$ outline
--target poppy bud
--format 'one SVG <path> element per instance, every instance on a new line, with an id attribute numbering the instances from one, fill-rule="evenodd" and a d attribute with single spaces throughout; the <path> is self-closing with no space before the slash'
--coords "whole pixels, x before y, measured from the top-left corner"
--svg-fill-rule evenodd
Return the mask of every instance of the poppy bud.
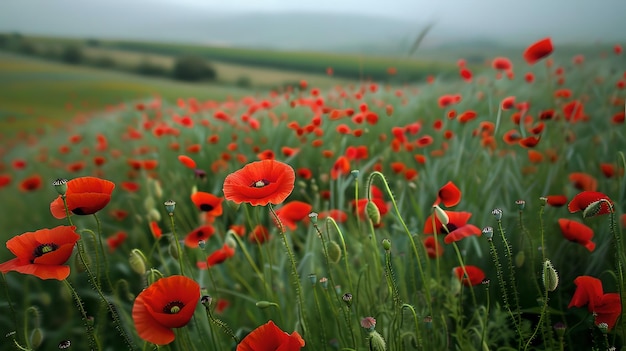
<path id="1" fill-rule="evenodd" d="M 515 202 L 518 207 L 519 211 L 523 211 L 525 207 L 525 201 L 523 200 L 518 200 Z"/>
<path id="2" fill-rule="evenodd" d="M 147 285 L 149 286 L 151 285 L 161 278 L 163 278 L 164 277 L 162 273 L 159 271 L 153 268 L 152 268 L 146 272 Z"/>
<path id="3" fill-rule="evenodd" d="M 385 250 L 385 251 L 389 251 L 391 248 L 391 243 L 389 239 L 383 239 L 382 244 L 382 245 Z"/>
<path id="4" fill-rule="evenodd" d="M 596 201 L 589 204 L 583 211 L 583 218 L 592 217 L 596 215 L 600 212 L 600 210 L 602 207 L 602 201 L 600 200 L 601 201 Z"/>
<path id="5" fill-rule="evenodd" d="M 146 259 L 142 252 L 138 249 L 133 249 L 130 254 L 129 261 L 130 266 L 132 270 L 136 272 L 137 274 L 141 274 L 143 275 L 146 271 Z"/>
<path id="6" fill-rule="evenodd" d="M 257 303 L 256 301 L 256 306 L 261 309 L 265 309 L 272 306 L 278 307 L 278 304 L 274 303 L 275 302 L 263 301 L 258 301 Z"/>
<path id="7" fill-rule="evenodd" d="M 519 251 L 515 256 L 515 264 L 518 268 L 522 267 L 525 261 L 525 255 L 524 251 Z"/>
<path id="8" fill-rule="evenodd" d="M 42 344 L 44 337 L 44 335 L 42 329 L 37 327 L 32 330 L 30 335 L 29 337 L 30 343 L 33 349 L 37 349 Z"/>
<path id="9" fill-rule="evenodd" d="M 327 253 L 329 261 L 333 263 L 337 263 L 340 261 L 341 257 L 341 249 L 339 245 L 335 241 L 331 241 L 326 244 Z"/>
<path id="10" fill-rule="evenodd" d="M 542 278 L 545 289 L 550 292 L 555 290 L 558 286 L 559 281 L 558 274 L 554 268 L 550 260 L 545 260 L 543 267 L 543 271 Z"/>
<path id="11" fill-rule="evenodd" d="M 449 222 L 449 217 L 447 213 L 437 205 L 434 205 L 433 207 L 434 213 L 436 217 L 441 223 L 442 225 L 447 226 L 447 225 Z"/>
<path id="12" fill-rule="evenodd" d="M 149 196 L 144 199 L 144 203 L 143 203 L 145 211 L 149 211 L 155 208 L 156 204 L 156 203 L 153 197 L 151 196 Z"/>
<path id="13" fill-rule="evenodd" d="M 169 254 L 175 259 L 178 260 L 180 257 L 180 250 L 179 250 L 175 240 L 171 240 L 170 244 L 168 247 Z"/>
<path id="14" fill-rule="evenodd" d="M 147 217 L 148 221 L 150 221 L 159 222 L 161 219 L 161 215 L 159 211 L 154 208 L 151 208 L 148 212 Z"/>
<path id="15" fill-rule="evenodd" d="M 386 351 L 386 343 L 382 336 L 376 331 L 374 331 L 369 335 L 368 342 L 369 346 L 369 350 L 374 351 Z"/>
<path id="16" fill-rule="evenodd" d="M 66 194 L 67 190 L 67 184 L 68 180 L 66 179 L 56 179 L 53 183 L 53 187 L 54 185 L 55 189 L 59 194 L 59 195 L 63 196 Z"/>
<path id="17" fill-rule="evenodd" d="M 372 201 L 368 201 L 366 205 L 366 212 L 370 220 L 376 225 L 380 224 L 381 216 L 380 212 L 377 206 Z"/>

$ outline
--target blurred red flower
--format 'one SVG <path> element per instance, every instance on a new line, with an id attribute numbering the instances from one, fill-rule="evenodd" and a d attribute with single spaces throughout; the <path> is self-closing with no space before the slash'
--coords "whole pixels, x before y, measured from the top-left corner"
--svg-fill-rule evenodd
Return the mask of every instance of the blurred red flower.
<path id="1" fill-rule="evenodd" d="M 194 229 L 186 235 L 184 242 L 186 246 L 191 248 L 195 248 L 199 246 L 199 241 L 207 241 L 215 232 L 215 228 L 211 225 L 203 225 Z"/>
<path id="2" fill-rule="evenodd" d="M 591 241 L 594 235 L 593 230 L 584 224 L 576 221 L 562 218 L 558 220 L 562 235 L 568 240 L 582 245 L 591 252 L 595 249 L 596 244 Z"/>
<path id="3" fill-rule="evenodd" d="M 523 57 L 528 64 L 532 65 L 551 54 L 553 50 L 553 46 L 551 38 L 547 37 L 536 42 L 527 47 L 523 53 Z"/>
<path id="4" fill-rule="evenodd" d="M 458 266 L 453 268 L 453 272 L 456 277 L 466 286 L 474 286 L 482 283 L 486 276 L 484 272 L 478 267 L 470 265 L 465 265 L 464 267 Z"/>
<path id="5" fill-rule="evenodd" d="M 471 224 L 466 224 L 472 214 L 468 212 L 444 211 L 449 218 L 449 222 L 444 226 L 436 215 L 432 214 L 426 219 L 425 225 L 423 230 L 424 234 L 434 234 L 436 228 L 438 234 L 446 234 L 443 241 L 447 244 L 458 241 L 471 235 L 481 236 L 482 232 L 479 228 Z"/>
<path id="6" fill-rule="evenodd" d="M 191 195 L 191 199 L 195 206 L 201 211 L 206 212 L 206 214 L 215 217 L 222 215 L 223 211 L 222 205 L 223 199 L 222 197 L 218 197 L 210 193 L 197 191 Z"/>
<path id="7" fill-rule="evenodd" d="M 301 201 L 292 201 L 285 204 L 280 208 L 276 210 L 276 213 L 283 224 L 289 229 L 294 230 L 297 228 L 297 223 L 305 219 L 307 219 L 312 209 L 312 205 Z"/>
<path id="8" fill-rule="evenodd" d="M 583 217 L 589 217 L 599 215 L 608 214 L 613 212 L 612 206 L 612 202 L 608 196 L 602 193 L 594 191 L 584 191 L 574 196 L 568 205 L 568 209 L 572 214 L 583 210 Z"/>
<path id="9" fill-rule="evenodd" d="M 442 203 L 447 207 L 451 207 L 455 206 L 460 202 L 462 193 L 458 187 L 451 181 L 448 181 L 444 186 L 439 189 L 436 200 L 433 206 Z"/>

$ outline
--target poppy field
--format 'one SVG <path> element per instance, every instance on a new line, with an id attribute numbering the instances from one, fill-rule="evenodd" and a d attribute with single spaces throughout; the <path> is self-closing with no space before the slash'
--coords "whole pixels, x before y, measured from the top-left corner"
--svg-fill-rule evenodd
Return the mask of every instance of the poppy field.
<path id="1" fill-rule="evenodd" d="M 626 204 L 625 60 L 621 45 L 598 45 L 596 53 L 555 60 L 558 45 L 546 37 L 521 50 L 516 57 L 492 57 L 476 75 L 462 57 L 457 61 L 458 79 L 446 82 L 435 74 L 411 86 L 368 81 L 322 89 L 304 80 L 285 89 L 215 100 L 186 96 L 170 99 L 153 97 L 109 105 L 101 113 L 76 115 L 65 127 L 15 138 L 3 137 L 0 151 L 1 239 L 7 246 L 0 249 L 0 322 L 3 350 L 305 350 L 619 350 L 626 346 L 624 233 Z M 402 75 L 401 67 L 388 67 L 389 74 Z"/>

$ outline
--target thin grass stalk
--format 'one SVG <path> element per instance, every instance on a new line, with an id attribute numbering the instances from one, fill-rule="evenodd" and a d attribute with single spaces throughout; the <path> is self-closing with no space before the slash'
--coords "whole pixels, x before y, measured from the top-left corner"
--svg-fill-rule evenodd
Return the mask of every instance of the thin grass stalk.
<path id="1" fill-rule="evenodd" d="M 505 250 L 505 255 L 507 262 L 509 273 L 509 283 L 511 287 L 515 311 L 516 313 L 517 325 L 521 327 L 521 315 L 519 298 L 515 276 L 515 269 L 513 263 L 512 250 L 510 245 L 506 237 L 502 222 L 500 218 L 497 218 L 498 231 L 503 242 Z"/>
<path id="2" fill-rule="evenodd" d="M 95 350 L 101 350 L 101 346 L 96 336 L 95 337 L 93 326 L 90 322 L 86 312 L 84 308 L 84 304 L 82 300 L 76 291 L 68 280 L 64 279 L 65 284 L 70 291 L 75 302 L 78 308 L 81 315 L 86 332 L 90 349 Z M 27 343 L 28 346 L 28 340 Z"/>
<path id="3" fill-rule="evenodd" d="M 375 177 L 379 177 L 382 181 L 384 187 L 392 202 L 393 207 L 402 226 L 409 240 L 416 260 L 417 260 L 419 273 L 422 284 L 425 285 L 427 281 L 426 278 L 418 250 L 412 235 L 401 215 L 398 207 L 394 197 L 384 176 L 381 172 L 376 171 L 371 173 L 368 179 L 367 184 L 367 189 L 370 189 L 372 184 Z M 433 314 L 432 301 L 429 289 L 427 287 L 424 291 L 426 297 L 426 301 L 430 316 Z M 368 195 L 368 199 L 371 200 L 371 191 Z"/>
<path id="4" fill-rule="evenodd" d="M 289 259 L 291 264 L 291 278 L 296 291 L 298 306 L 302 328 L 305 335 L 309 335 L 308 330 L 308 326 L 302 293 L 302 288 L 299 275 L 297 271 L 297 266 L 296 261 L 287 239 L 284 227 L 280 219 L 271 204 L 268 204 L 268 207 L 277 224 L 279 228 L 279 232 L 286 250 Z"/>

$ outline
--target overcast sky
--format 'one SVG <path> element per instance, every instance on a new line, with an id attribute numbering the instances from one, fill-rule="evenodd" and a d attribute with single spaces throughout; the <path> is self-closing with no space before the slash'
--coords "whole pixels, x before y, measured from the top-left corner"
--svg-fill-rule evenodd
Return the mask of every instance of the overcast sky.
<path id="1" fill-rule="evenodd" d="M 106 17 L 105 25 L 114 28 L 118 22 L 131 21 L 139 22 L 177 13 L 211 16 L 221 13 L 243 13 L 308 11 L 328 13 L 359 14 L 379 16 L 420 23 L 435 21 L 434 31 L 453 28 L 457 31 L 472 33 L 480 36 L 497 35 L 508 37 L 523 33 L 527 36 L 538 38 L 551 35 L 557 40 L 561 38 L 604 41 L 626 41 L 626 0 L 428 0 L 199 0 L 0 0 L 0 31 L 15 30 L 29 32 L 29 28 L 51 32 L 79 22 L 86 27 Z"/>

